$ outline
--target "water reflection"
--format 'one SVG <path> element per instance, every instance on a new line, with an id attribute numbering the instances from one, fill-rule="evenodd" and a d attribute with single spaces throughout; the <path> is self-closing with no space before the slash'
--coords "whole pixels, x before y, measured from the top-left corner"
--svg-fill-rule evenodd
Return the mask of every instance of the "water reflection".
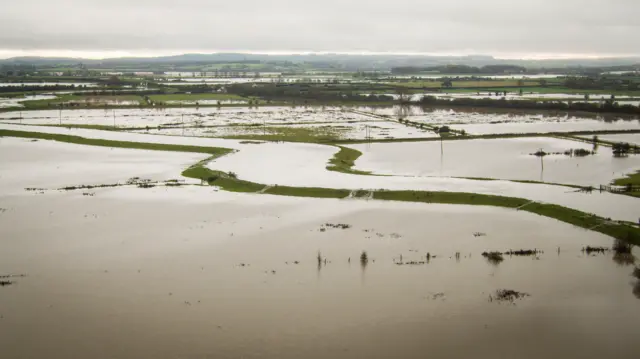
<path id="1" fill-rule="evenodd" d="M 614 255 L 613 258 L 614 262 L 621 266 L 626 266 L 634 264 L 636 259 L 633 253 L 633 245 L 622 240 L 616 239 L 613 246 Z"/>
<path id="2" fill-rule="evenodd" d="M 613 260 L 617 265 L 622 266 L 627 266 L 634 265 L 636 260 L 635 256 L 633 254 L 629 253 L 615 253 L 613 256 Z"/>

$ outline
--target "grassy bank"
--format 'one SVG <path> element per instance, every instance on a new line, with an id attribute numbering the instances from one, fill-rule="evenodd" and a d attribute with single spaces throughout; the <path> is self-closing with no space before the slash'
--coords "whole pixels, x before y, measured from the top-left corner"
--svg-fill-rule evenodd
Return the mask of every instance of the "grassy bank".
<path id="1" fill-rule="evenodd" d="M 528 199 L 470 193 L 413 191 L 390 191 L 383 190 L 373 192 L 373 199 L 391 201 L 416 202 L 438 204 L 490 206 L 516 209 L 551 218 L 583 228 L 597 231 L 603 234 L 635 244 L 640 246 L 640 229 L 625 223 L 610 222 L 603 218 L 576 210 L 551 204 L 533 203 Z M 346 198 L 352 191 L 344 189 L 297 187 L 279 186 L 271 187 L 238 179 L 234 174 L 228 174 L 206 168 L 203 162 L 183 172 L 183 176 L 199 179 L 211 185 L 217 186 L 224 190 L 236 192 L 262 193 L 276 195 L 316 198 Z"/>
<path id="2" fill-rule="evenodd" d="M 82 145 L 86 145 L 106 147 L 163 151 L 184 152 L 210 154 L 216 157 L 222 156 L 234 151 L 226 148 L 168 144 L 135 142 L 85 138 L 78 136 L 21 131 L 6 130 L 0 129 L 0 137 L 4 136 L 56 141 Z"/>
<path id="3" fill-rule="evenodd" d="M 640 171 L 637 172 L 626 177 L 614 180 L 613 185 L 623 186 L 631 185 L 636 186 L 640 186 Z"/>

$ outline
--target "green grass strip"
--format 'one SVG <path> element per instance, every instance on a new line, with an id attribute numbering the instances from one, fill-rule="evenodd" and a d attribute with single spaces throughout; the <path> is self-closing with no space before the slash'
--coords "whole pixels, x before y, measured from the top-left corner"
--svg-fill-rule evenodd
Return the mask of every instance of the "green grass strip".
<path id="1" fill-rule="evenodd" d="M 184 152 L 210 154 L 216 157 L 222 156 L 232 152 L 234 150 L 224 148 L 197 146 L 153 143 L 133 142 L 86 138 L 78 136 L 69 135 L 32 132 L 8 130 L 0 129 L 0 136 L 27 138 L 35 139 L 59 141 L 73 144 L 132 149 L 152 150 L 163 151 Z"/>

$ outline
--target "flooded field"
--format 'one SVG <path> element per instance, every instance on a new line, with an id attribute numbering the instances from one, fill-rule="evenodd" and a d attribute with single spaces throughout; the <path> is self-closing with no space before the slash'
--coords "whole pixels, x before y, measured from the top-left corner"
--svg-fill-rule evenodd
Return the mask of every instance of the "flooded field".
<path id="1" fill-rule="evenodd" d="M 612 248 L 612 238 L 548 218 L 513 209 L 392 202 L 360 199 L 316 199 L 226 192 L 180 177 L 181 170 L 209 155 L 74 145 L 49 141 L 1 137 L 0 142 L 0 280 L 0 356 L 10 358 L 169 358 L 385 358 L 457 357 L 496 358 L 496 347 L 507 357 L 538 358 L 550 350 L 571 357 L 599 359 L 612 354 L 617 358 L 635 358 L 638 352 L 637 324 L 640 320 L 640 281 L 631 276 L 639 251 L 621 257 L 610 250 L 587 251 L 583 248 Z M 260 183 L 341 188 L 373 188 L 468 191 L 530 197 L 620 219 L 634 220 L 640 208 L 636 198 L 605 193 L 589 195 L 570 192 L 564 187 L 505 182 L 416 177 L 359 176 L 327 171 L 324 166 L 337 149 L 331 146 L 284 143 L 245 144 L 234 140 L 161 136 L 136 133 L 1 124 L 0 128 L 62 133 L 102 139 L 228 147 L 240 150 L 209 163 L 212 168 L 237 173 L 239 177 Z M 493 172 L 528 171 L 518 164 L 529 148 L 555 150 L 590 146 L 578 142 L 544 139 L 520 141 L 454 141 L 444 144 L 444 165 L 450 153 L 474 154 L 467 162 L 463 155 L 453 156 L 464 169 L 492 168 Z M 389 143 L 396 147 L 363 147 L 363 161 L 376 152 L 398 167 L 407 162 L 398 153 L 419 162 L 440 153 L 437 143 Z M 62 187 L 126 182 L 131 178 L 186 181 L 184 186 L 127 186 L 60 191 Z M 611 168 L 599 154 L 588 158 L 603 168 Z M 570 168 L 585 177 L 596 176 L 575 167 L 570 157 Z M 544 160 L 552 174 L 557 167 L 552 157 Z M 529 338 L 544 340 L 544 347 Z"/>
<path id="2" fill-rule="evenodd" d="M 44 100 L 51 100 L 57 97 L 54 95 L 35 95 L 31 96 L 27 96 L 20 98 L 4 98 L 0 97 L 0 108 L 25 107 L 21 102 L 27 101 Z"/>
<path id="3" fill-rule="evenodd" d="M 114 126 L 127 128 L 166 127 L 160 131 L 175 134 L 175 127 L 197 127 L 185 130 L 186 135 L 207 135 L 219 133 L 233 135 L 260 132 L 257 128 L 230 128 L 210 130 L 206 127 L 249 125 L 247 126 L 301 126 L 314 130 L 320 123 L 329 130 L 339 130 L 347 133 L 340 138 L 365 139 L 367 131 L 373 131 L 371 136 L 376 139 L 432 137 L 433 133 L 387 121 L 385 117 L 389 119 L 405 118 L 428 125 L 447 125 L 456 130 L 464 130 L 470 134 L 544 133 L 555 132 L 621 130 L 640 130 L 640 119 L 612 119 L 526 114 L 463 112 L 451 110 L 425 110 L 413 105 L 413 107 L 223 107 L 143 109 L 139 108 L 107 110 L 49 110 L 25 112 L 21 114 L 17 111 L 0 113 L 0 122 L 14 123 L 20 120 L 25 124 L 40 125 L 91 125 Z"/>
<path id="4" fill-rule="evenodd" d="M 186 128 L 178 127 L 158 129 L 140 130 L 141 133 L 183 136 L 214 137 L 243 136 L 288 136 L 293 140 L 300 134 L 321 138 L 346 139 L 360 140 L 369 139 L 422 138 L 438 137 L 434 131 L 409 127 L 390 121 L 372 120 L 365 122 L 346 121 L 331 123 L 302 123 L 277 125 L 241 125 L 206 127 L 190 127 Z"/>
<path id="5" fill-rule="evenodd" d="M 0 351 L 6 358 L 283 358 L 424 357 L 425 351 L 436 357 L 496 358 L 496 347 L 507 357 L 538 358 L 550 349 L 567 357 L 594 358 L 635 358 L 638 352 L 637 327 L 640 316 L 637 282 L 630 276 L 634 266 L 616 264 L 611 253 L 588 255 L 581 250 L 585 246 L 612 246 L 609 238 L 524 212 L 478 207 L 392 203 L 356 200 L 317 200 L 214 192 L 211 188 L 140 189 L 130 188 L 99 190 L 92 198 L 73 193 L 1 197 L 6 211 L 0 214 L 0 234 L 5 249 L 0 254 L 0 273 L 26 276 L 12 277 L 13 285 L 0 287 Z M 543 252 L 531 257 L 505 256 L 503 263 L 492 263 L 481 256 L 483 251 L 505 251 L 524 247 Z M 504 288 L 528 294 L 520 299 L 501 299 L 495 292 Z M 359 260 L 363 251 L 368 254 L 365 263 Z M 530 340 L 534 335 L 546 344 Z"/>
<path id="6" fill-rule="evenodd" d="M 483 99 L 487 98 L 496 99 L 500 99 L 504 98 L 508 100 L 572 100 L 576 102 L 581 102 L 586 99 L 584 94 L 550 93 L 546 93 L 524 92 L 521 96 L 518 91 L 508 91 L 506 96 L 504 95 L 504 91 L 486 91 L 460 93 L 443 93 L 425 94 L 425 96 L 429 96 L 429 95 L 441 98 L 464 98 Z M 593 94 L 586 97 L 591 101 L 597 102 L 611 99 L 612 94 Z M 635 97 L 631 96 L 618 95 L 614 97 L 616 101 L 621 100 L 627 100 Z"/>
<path id="7" fill-rule="evenodd" d="M 598 131 L 621 130 L 640 130 L 640 120 L 628 120 L 606 121 L 591 119 L 573 119 L 575 120 L 557 121 L 543 121 L 496 123 L 470 124 L 453 125 L 452 128 L 458 130 L 465 130 L 467 133 L 479 135 L 486 134 L 503 134 L 536 133 L 568 132 L 581 131 Z"/>
<path id="8" fill-rule="evenodd" d="M 49 110 L 24 112 L 22 120 L 24 124 L 61 124 L 106 125 L 113 125 L 115 113 L 116 127 L 175 126 L 190 125 L 205 126 L 267 124 L 273 124 L 280 125 L 285 124 L 364 121 L 373 121 L 373 118 L 336 107 L 315 108 L 293 107 L 259 107 L 251 108 L 247 107 L 217 108 L 210 107 L 206 108 L 173 108 L 151 109 L 96 110 Z M 9 122 L 17 120 L 20 114 L 16 112 L 0 113 L 0 121 Z"/>
<path id="9" fill-rule="evenodd" d="M 144 175 L 145 179 L 163 181 L 180 178 L 180 171 L 209 156 L 205 154 L 152 151 L 86 146 L 40 140 L 35 141 L 21 138 L 1 137 L 0 142 L 0 193 L 24 193 L 25 188 L 38 188 L 55 189 L 67 186 L 124 183 L 130 178 Z"/>
<path id="10" fill-rule="evenodd" d="M 540 137 L 542 138 L 500 139 L 437 142 L 377 143 L 348 146 L 364 153 L 356 162 L 356 169 L 377 173 L 397 175 L 471 177 L 537 181 L 588 186 L 608 185 L 613 179 L 622 177 L 640 168 L 640 157 L 614 158 L 609 147 L 600 147 L 595 155 L 581 157 L 562 154 L 566 151 L 580 149 L 592 151 L 593 147 L 588 144 L 574 141 Z M 546 156 L 542 158 L 532 155 L 541 150 L 547 153 L 561 153 Z"/>
<path id="11" fill-rule="evenodd" d="M 607 218 L 636 222 L 640 207 L 640 202 L 635 198 L 605 192 L 588 194 L 573 191 L 561 186 L 517 183 L 502 181 L 482 181 L 444 177 L 365 176 L 329 171 L 326 168 L 330 159 L 338 152 L 338 148 L 333 146 L 303 143 L 270 142 L 248 143 L 246 141 L 210 138 L 171 136 L 159 136 L 140 133 L 47 127 L 12 125 L 0 124 L 0 129 L 24 131 L 34 131 L 53 134 L 62 134 L 109 140 L 221 147 L 235 149 L 239 151 L 220 158 L 206 165 L 212 169 L 227 172 L 234 172 L 241 179 L 267 185 L 333 188 L 353 190 L 405 190 L 466 192 L 522 198 L 573 208 Z M 46 158 L 47 152 L 42 152 L 42 156 Z M 139 165 L 140 172 L 145 169 Z M 110 151 L 105 146 L 103 151 Z"/>
<path id="12" fill-rule="evenodd" d="M 597 135 L 600 140 L 612 142 L 620 142 L 633 144 L 640 145 L 640 133 L 638 134 L 626 134 L 604 135 Z M 593 139 L 593 136 L 579 136 L 589 140 Z"/>
<path id="13" fill-rule="evenodd" d="M 18 87 L 27 86 L 31 87 L 36 86 L 43 86 L 41 87 L 50 86 L 65 86 L 88 87 L 98 87 L 98 83 L 74 82 L 0 82 L 0 87 Z"/>

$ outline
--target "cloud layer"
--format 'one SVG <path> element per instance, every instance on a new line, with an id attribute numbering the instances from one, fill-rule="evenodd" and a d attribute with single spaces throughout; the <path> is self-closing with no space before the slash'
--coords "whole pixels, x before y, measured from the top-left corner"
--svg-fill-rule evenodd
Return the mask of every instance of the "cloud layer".
<path id="1" fill-rule="evenodd" d="M 280 0 L 207 1 L 203 0 L 114 0 L 104 1 L 82 0 L 21 0 L 2 3 L 0 14 L 0 53 L 43 53 L 48 50 L 61 50 L 85 52 L 170 53 L 185 51 L 247 51 L 262 52 L 285 51 L 297 52 L 310 51 L 430 53 L 541 54 L 640 55 L 640 22 L 636 19 L 640 10 L 640 0 L 548 0 L 528 1 L 506 0 L 462 0 L 436 1 L 414 0 L 326 0 L 319 2 Z"/>

